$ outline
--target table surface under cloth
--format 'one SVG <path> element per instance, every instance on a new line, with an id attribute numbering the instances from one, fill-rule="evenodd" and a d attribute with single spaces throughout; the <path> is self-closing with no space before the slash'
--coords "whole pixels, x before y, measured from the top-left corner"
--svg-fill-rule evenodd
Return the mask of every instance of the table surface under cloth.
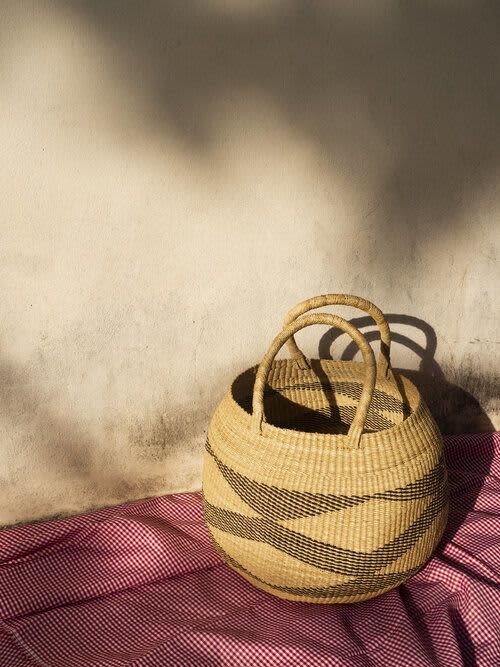
<path id="1" fill-rule="evenodd" d="M 0 532 L 0 667 L 62 666 L 229 666 L 265 665 L 383 667 L 479 665 L 490 667 L 500 664 L 500 434 L 457 435 L 446 439 L 446 454 L 451 486 L 451 513 L 447 532 L 434 558 L 406 584 L 373 600 L 347 605 L 324 605 L 287 602 L 256 589 L 222 563 L 212 547 L 203 520 L 200 493 L 179 494 L 130 503 L 76 517 L 8 529 Z"/>

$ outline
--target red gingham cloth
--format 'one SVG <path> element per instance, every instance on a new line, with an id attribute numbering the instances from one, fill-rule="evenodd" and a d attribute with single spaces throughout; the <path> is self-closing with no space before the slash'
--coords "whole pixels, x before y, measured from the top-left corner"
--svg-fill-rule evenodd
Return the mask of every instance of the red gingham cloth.
<path id="1" fill-rule="evenodd" d="M 433 560 L 406 584 L 373 600 L 350 605 L 331 606 L 283 601 L 256 589 L 222 563 L 212 547 L 203 522 L 200 493 L 181 494 L 135 502 L 81 516 L 0 531 L 0 667 L 71 666 L 241 666 L 406 667 L 476 665 L 492 667 L 500 663 L 500 434 L 451 436 L 445 440 L 452 495 L 449 528 Z"/>

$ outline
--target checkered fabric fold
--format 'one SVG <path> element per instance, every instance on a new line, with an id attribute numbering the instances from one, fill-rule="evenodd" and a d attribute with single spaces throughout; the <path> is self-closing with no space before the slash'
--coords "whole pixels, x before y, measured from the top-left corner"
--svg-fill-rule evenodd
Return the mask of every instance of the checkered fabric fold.
<path id="1" fill-rule="evenodd" d="M 447 437 L 445 451 L 451 494 L 448 528 L 432 560 L 406 583 L 374 599 L 345 606 L 286 601 L 253 587 L 226 565 L 216 553 L 203 521 L 200 493 L 175 495 L 131 503 L 81 516 L 0 531 L 0 667 L 179 666 L 193 667 L 266 665 L 322 667 L 461 666 L 493 667 L 500 664 L 500 434 L 482 434 Z"/>

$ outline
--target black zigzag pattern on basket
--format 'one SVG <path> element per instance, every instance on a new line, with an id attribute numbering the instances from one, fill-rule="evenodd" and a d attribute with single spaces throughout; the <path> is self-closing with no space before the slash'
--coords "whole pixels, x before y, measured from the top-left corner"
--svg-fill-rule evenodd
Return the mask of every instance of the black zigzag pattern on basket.
<path id="1" fill-rule="evenodd" d="M 282 586 L 271 583 L 259 577 L 246 568 L 224 551 L 218 543 L 214 542 L 215 548 L 221 557 L 235 569 L 245 574 L 256 581 L 278 591 L 297 596 L 324 599 L 338 597 L 357 596 L 380 592 L 390 587 L 394 587 L 416 573 L 422 566 L 418 566 L 403 572 L 397 572 L 386 574 L 372 574 L 355 578 L 339 584 L 321 587 L 298 587 Z"/>
<path id="2" fill-rule="evenodd" d="M 387 566 L 407 552 L 430 528 L 438 515 L 445 506 L 447 499 L 444 489 L 436 494 L 416 521 L 404 530 L 395 538 L 370 552 L 359 552 L 323 542 L 289 529 L 268 518 L 258 517 L 248 517 L 233 511 L 217 507 L 206 501 L 204 505 L 206 522 L 213 527 L 241 538 L 265 543 L 305 563 L 321 569 L 349 576 L 369 575 Z"/>
<path id="3" fill-rule="evenodd" d="M 445 468 L 443 459 L 430 471 L 421 478 L 410 483 L 404 487 L 358 496 L 352 496 L 316 493 L 290 490 L 269 485 L 252 480 L 224 464 L 214 452 L 207 437 L 206 449 L 213 459 L 227 482 L 235 492 L 239 496 L 255 511 L 266 518 L 285 520 L 317 515 L 321 513 L 345 509 L 373 499 L 400 501 L 414 500 L 435 494 L 442 486 L 445 475 Z"/>

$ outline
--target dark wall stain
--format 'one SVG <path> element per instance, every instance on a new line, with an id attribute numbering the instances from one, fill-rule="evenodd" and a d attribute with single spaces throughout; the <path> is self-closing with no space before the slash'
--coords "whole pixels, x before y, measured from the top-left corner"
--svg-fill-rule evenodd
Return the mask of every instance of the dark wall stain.
<path id="1" fill-rule="evenodd" d="M 39 456 L 41 464 L 46 463 L 52 470 L 73 471 L 85 476 L 90 474 L 92 454 L 95 444 L 85 429 L 70 418 L 62 415 L 56 415 L 50 408 L 50 397 L 37 386 L 33 382 L 29 368 L 21 367 L 5 359 L 0 359 L 0 417 L 10 428 L 23 430 L 25 441 L 25 447 L 32 451 L 35 461 Z M 27 473 L 32 474 L 34 470 L 30 469 Z"/>
<path id="2" fill-rule="evenodd" d="M 47 491 L 40 490 L 40 504 L 34 499 L 28 520 L 14 521 L 16 525 L 36 521 L 60 518 L 140 498 L 151 497 L 170 492 L 184 483 L 192 488 L 199 471 L 190 472 L 189 467 L 180 473 L 176 466 L 169 467 L 168 459 L 170 454 L 183 451 L 195 457 L 198 446 L 201 455 L 204 440 L 203 435 L 209 419 L 211 407 L 199 406 L 194 403 L 185 407 L 166 403 L 159 408 L 132 422 L 129 431 L 130 451 L 124 450 L 120 459 L 114 458 L 100 440 L 89 434 L 84 425 L 70 415 L 57 413 L 51 406 L 51 398 L 37 385 L 29 368 L 17 365 L 5 359 L 0 359 L 0 418 L 7 438 L 12 432 L 24 450 L 16 463 L 14 448 L 7 463 L 7 476 L 3 481 L 0 475 L 0 504 L 10 507 L 9 490 L 15 480 L 23 488 L 29 488 L 29 478 L 36 474 L 40 481 L 47 477 Z M 56 508 L 50 480 L 56 476 L 70 485 L 72 479 L 82 483 L 79 497 L 71 497 L 66 508 Z M 110 425 L 105 430 L 109 445 L 115 437 L 120 437 L 120 424 Z M 147 467 L 148 461 L 158 465 Z"/>
<path id="3" fill-rule="evenodd" d="M 204 405 L 193 404 L 185 406 L 176 406 L 165 403 L 140 419 L 136 419 L 131 422 L 129 429 L 129 443 L 132 453 L 139 458 L 155 461 L 163 461 L 168 455 L 185 447 L 191 447 L 194 440 L 202 442 L 210 417 L 210 413 Z"/>

